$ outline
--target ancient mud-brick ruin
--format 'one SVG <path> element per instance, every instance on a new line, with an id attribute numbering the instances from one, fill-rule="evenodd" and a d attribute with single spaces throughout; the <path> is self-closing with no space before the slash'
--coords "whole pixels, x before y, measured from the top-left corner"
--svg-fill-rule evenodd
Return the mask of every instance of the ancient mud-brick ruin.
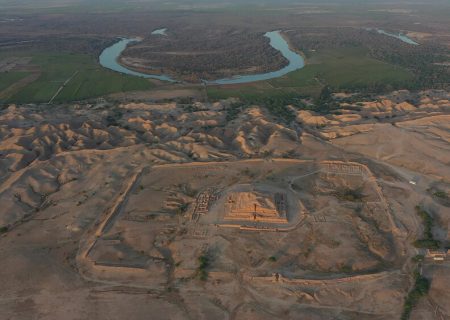
<path id="1" fill-rule="evenodd" d="M 367 174 L 364 169 L 366 169 L 360 164 L 353 163 L 349 162 L 347 163 L 341 162 L 337 162 L 325 161 L 327 162 L 322 162 L 322 165 L 325 173 L 344 174 L 353 174 L 360 175 Z"/>
<path id="2" fill-rule="evenodd" d="M 224 220 L 235 221 L 240 220 L 273 223 L 288 223 L 287 216 L 287 196 L 283 193 L 264 193 L 256 191 L 250 192 L 232 192 L 227 197 L 227 202 L 225 206 L 225 213 Z"/>
<path id="3" fill-rule="evenodd" d="M 218 196 L 218 193 L 216 189 L 212 188 L 209 188 L 199 194 L 196 201 L 194 210 L 192 216 L 192 220 L 196 220 L 200 217 L 199 216 L 207 213 L 212 203 L 217 200 Z"/>

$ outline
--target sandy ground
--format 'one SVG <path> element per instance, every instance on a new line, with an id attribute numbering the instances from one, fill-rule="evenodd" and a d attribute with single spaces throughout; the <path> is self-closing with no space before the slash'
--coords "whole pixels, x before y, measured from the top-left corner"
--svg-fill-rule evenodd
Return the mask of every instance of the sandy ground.
<path id="1" fill-rule="evenodd" d="M 435 195 L 436 190 L 449 193 L 449 98 L 446 92 L 409 93 L 397 92 L 355 108 L 347 106 L 341 114 L 324 116 L 297 110 L 297 121 L 289 125 L 281 123 L 264 109 L 256 106 L 243 110 L 234 121 L 225 121 L 229 101 L 214 104 L 196 103 L 189 107 L 174 103 L 162 104 L 137 103 L 48 106 L 10 106 L 0 111 L 0 226 L 8 227 L 0 236 L 0 319 L 365 319 L 399 319 L 403 301 L 412 283 L 412 272 L 416 266 L 410 259 L 419 252 L 410 244 L 422 235 L 422 225 L 413 208 L 421 204 L 436 220 L 433 232 L 437 239 L 447 242 L 449 219 L 448 201 Z M 218 227 L 221 217 L 212 210 L 197 219 L 192 218 L 199 192 L 213 186 L 220 191 L 244 183 L 263 184 L 268 191 L 284 189 L 305 208 L 301 222 L 291 229 L 281 232 Z M 431 282 L 431 291 L 413 311 L 412 319 L 449 319 L 448 261 L 438 264 L 427 260 L 422 266 L 423 273 Z M 365 172 L 330 171 L 325 163 L 356 163 Z M 353 200 L 346 198 L 344 190 L 362 190 L 362 199 Z M 206 267 L 201 266 L 199 257 L 207 257 Z M 203 269 L 207 280 L 202 280 Z"/>

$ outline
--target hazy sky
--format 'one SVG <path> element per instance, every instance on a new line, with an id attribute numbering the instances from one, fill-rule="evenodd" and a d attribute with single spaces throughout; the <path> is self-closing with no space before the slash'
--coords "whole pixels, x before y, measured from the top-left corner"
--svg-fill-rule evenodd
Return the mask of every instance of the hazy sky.
<path id="1" fill-rule="evenodd" d="M 90 7 L 95 7 L 97 12 L 103 9 L 107 10 L 114 9 L 134 10 L 147 9 L 190 9 L 213 8 L 224 8 L 243 5 L 244 6 L 254 5 L 258 7 L 283 5 L 298 6 L 306 5 L 311 6 L 317 6 L 339 4 L 354 4 L 360 6 L 378 7 L 383 6 L 396 7 L 412 5 L 442 5 L 446 7 L 450 6 L 450 0 L 0 0 L 0 14 L 9 12 L 20 13 L 20 9 L 25 13 L 37 9 L 43 10 L 47 9 L 70 8 L 84 8 L 88 11 Z"/>

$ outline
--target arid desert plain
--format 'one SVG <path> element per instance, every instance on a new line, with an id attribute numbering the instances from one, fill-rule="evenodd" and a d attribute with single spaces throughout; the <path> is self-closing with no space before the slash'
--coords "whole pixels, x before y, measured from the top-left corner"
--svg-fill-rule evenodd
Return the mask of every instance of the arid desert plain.
<path id="1" fill-rule="evenodd" d="M 104 103 L 50 107 L 10 106 L 0 114 L 2 166 L 0 225 L 8 226 L 1 238 L 2 284 L 1 314 L 3 319 L 91 319 L 149 318 L 154 319 L 331 319 L 394 319 L 401 313 L 404 296 L 411 285 L 411 273 L 417 264 L 410 259 L 420 252 L 410 244 L 422 236 L 422 223 L 414 206 L 419 206 L 434 213 L 433 233 L 439 241 L 448 241 L 449 201 L 436 192 L 449 192 L 449 139 L 450 109 L 449 94 L 429 90 L 413 98 L 406 92 L 398 92 L 361 106 L 349 105 L 338 115 L 320 116 L 308 111 L 297 111 L 294 129 L 276 122 L 264 108 L 252 106 L 239 113 L 232 121 L 225 121 L 232 101 L 186 105 L 178 103 L 126 103 L 111 107 Z M 445 319 L 449 316 L 448 261 L 440 262 L 426 256 L 419 267 L 432 279 L 429 295 L 416 308 L 414 319 Z M 407 95 L 410 102 L 400 100 Z"/>

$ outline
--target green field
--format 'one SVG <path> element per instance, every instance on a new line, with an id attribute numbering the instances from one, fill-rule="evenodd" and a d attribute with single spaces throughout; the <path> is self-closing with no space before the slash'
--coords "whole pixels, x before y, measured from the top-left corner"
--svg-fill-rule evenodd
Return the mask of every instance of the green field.
<path id="1" fill-rule="evenodd" d="M 27 76 L 27 73 L 23 72 L 7 72 L 5 73 L 0 73 L 0 91 L 1 91 L 7 88 L 16 82 Z"/>
<path id="2" fill-rule="evenodd" d="M 370 58 L 365 50 L 361 48 L 344 48 L 336 50 L 326 50 L 309 54 L 306 66 L 302 69 L 291 73 L 281 78 L 242 85 L 220 86 L 211 86 L 207 88 L 208 96 L 212 101 L 229 97 L 237 97 L 252 100 L 268 97 L 317 96 L 324 85 L 329 85 L 335 90 L 363 90 L 378 84 L 389 85 L 393 88 L 407 86 L 408 81 L 412 79 L 412 74 L 407 70 Z M 79 100 L 97 97 L 112 93 L 151 89 L 154 85 L 148 80 L 142 78 L 124 75 L 108 70 L 100 66 L 94 57 L 87 55 L 63 53 L 22 53 L 15 54 L 33 56 L 31 64 L 40 66 L 41 74 L 38 79 L 15 93 L 8 101 L 17 103 L 40 102 L 48 102 L 67 79 L 72 78 L 53 101 L 60 102 Z M 27 73 L 12 72 L 0 74 L 0 90 L 5 88 L 24 77 Z"/>
<path id="3" fill-rule="evenodd" d="M 288 96 L 294 94 L 316 96 L 324 85 L 329 85 L 335 90 L 353 89 L 354 90 L 363 89 L 377 85 L 389 85 L 393 87 L 402 87 L 406 86 L 413 76 L 408 70 L 369 57 L 366 50 L 362 48 L 343 48 L 339 49 L 327 50 L 317 52 L 312 52 L 307 60 L 307 64 L 303 69 L 290 73 L 283 77 L 267 81 L 263 81 L 253 85 L 249 85 L 238 88 L 234 86 L 217 86 L 208 88 L 208 95 L 210 99 L 221 99 L 229 97 L 251 98 L 255 96 Z"/>
<path id="4" fill-rule="evenodd" d="M 412 74 L 408 71 L 400 67 L 392 65 L 369 57 L 367 51 L 363 48 L 345 48 L 315 52 L 312 56 L 308 64 L 303 69 L 293 72 L 282 78 L 271 80 L 271 84 L 277 87 L 302 86 L 313 84 L 315 77 L 323 83 L 327 84 L 336 89 L 357 88 L 361 88 L 377 84 L 403 85 L 412 79 Z"/>
<path id="5" fill-rule="evenodd" d="M 141 78 L 124 75 L 102 68 L 94 58 L 88 55 L 60 53 L 37 53 L 32 55 L 33 57 L 31 64 L 38 65 L 41 70 L 41 74 L 38 79 L 16 93 L 9 100 L 9 102 L 27 103 L 28 102 L 48 102 L 57 91 L 60 86 L 69 78 L 77 72 L 59 94 L 54 101 L 59 102 L 78 100 L 97 97 L 111 93 L 138 90 L 145 90 L 154 87 L 148 80 Z"/>

